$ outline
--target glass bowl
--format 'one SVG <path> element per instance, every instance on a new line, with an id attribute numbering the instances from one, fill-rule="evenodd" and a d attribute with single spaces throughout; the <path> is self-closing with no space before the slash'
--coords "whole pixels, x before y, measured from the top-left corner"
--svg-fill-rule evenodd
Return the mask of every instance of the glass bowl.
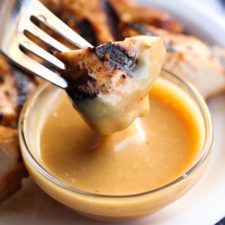
<path id="1" fill-rule="evenodd" d="M 79 190 L 74 187 L 67 184 L 58 179 L 48 172 L 41 164 L 39 154 L 40 133 L 42 126 L 43 116 L 47 115 L 48 109 L 50 110 L 51 106 L 48 102 L 49 95 L 56 98 L 61 90 L 49 84 L 44 84 L 39 87 L 27 101 L 21 113 L 19 124 L 19 136 L 22 153 L 25 165 L 34 181 L 48 194 L 55 199 L 65 205 L 73 209 L 80 214 L 96 219 L 106 221 L 123 221 L 138 218 L 152 213 L 171 203 L 180 197 L 185 193 L 198 181 L 205 170 L 208 161 L 213 140 L 213 130 L 210 115 L 207 107 L 204 101 L 200 95 L 192 85 L 175 75 L 167 71 L 162 71 L 160 76 L 174 84 L 189 95 L 198 108 L 204 123 L 204 143 L 197 160 L 193 166 L 184 174 L 170 183 L 154 190 L 138 194 L 117 196 L 94 194 Z"/>

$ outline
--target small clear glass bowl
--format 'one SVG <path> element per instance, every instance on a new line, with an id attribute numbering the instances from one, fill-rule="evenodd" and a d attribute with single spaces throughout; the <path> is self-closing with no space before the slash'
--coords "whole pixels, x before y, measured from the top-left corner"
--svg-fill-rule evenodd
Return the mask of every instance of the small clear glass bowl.
<path id="1" fill-rule="evenodd" d="M 26 166 L 32 178 L 44 191 L 55 199 L 79 213 L 95 219 L 106 221 L 123 221 L 138 218 L 152 213 L 171 203 L 180 197 L 185 193 L 198 181 L 205 170 L 208 161 L 213 140 L 213 130 L 210 115 L 207 107 L 204 101 L 200 95 L 192 85 L 175 75 L 167 71 L 162 71 L 161 76 L 165 79 L 173 83 L 190 96 L 197 106 L 203 119 L 205 132 L 204 143 L 196 162 L 185 174 L 168 184 L 159 188 L 143 193 L 131 195 L 117 196 L 94 194 L 79 190 L 69 185 L 58 179 L 48 172 L 41 164 L 39 156 L 40 130 L 43 124 L 41 124 L 41 117 L 47 115 L 50 108 L 48 101 L 48 97 L 53 95 L 57 96 L 57 93 L 61 90 L 49 84 L 45 84 L 39 87 L 26 103 L 21 113 L 19 125 L 19 135 L 23 158 Z"/>

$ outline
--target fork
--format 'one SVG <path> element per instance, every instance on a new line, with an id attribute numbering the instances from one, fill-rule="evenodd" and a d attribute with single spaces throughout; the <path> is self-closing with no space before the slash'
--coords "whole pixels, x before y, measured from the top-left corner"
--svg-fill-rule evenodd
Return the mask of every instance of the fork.
<path id="1" fill-rule="evenodd" d="M 93 46 L 74 31 L 47 9 L 39 0 L 1 0 L 0 7 L 0 27 L 1 31 L 0 42 L 0 51 L 12 61 L 22 68 L 46 80 L 59 87 L 64 89 L 68 87 L 67 81 L 60 76 L 58 71 L 62 71 L 66 69 L 66 67 L 64 63 L 54 56 L 53 51 L 48 52 L 35 43 L 27 37 L 26 33 L 30 34 L 42 42 L 55 51 L 61 52 L 70 51 L 68 47 L 58 41 L 45 32 L 40 26 L 36 25 L 41 23 L 61 36 L 79 48 L 93 48 Z M 56 69 L 50 69 L 34 60 L 29 55 L 29 53 L 36 55 L 55 68 Z M 33 21 L 39 22 L 37 24 Z"/>

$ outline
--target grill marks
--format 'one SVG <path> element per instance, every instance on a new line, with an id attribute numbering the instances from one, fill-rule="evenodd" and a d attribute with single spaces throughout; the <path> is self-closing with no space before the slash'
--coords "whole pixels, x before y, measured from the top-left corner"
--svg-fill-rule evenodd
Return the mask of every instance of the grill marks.
<path id="1" fill-rule="evenodd" d="M 118 45 L 109 42 L 105 44 L 97 47 L 95 48 L 95 52 L 98 57 L 100 60 L 108 63 L 112 69 L 120 69 L 126 71 L 124 72 L 128 72 L 131 70 L 135 67 L 136 61 L 134 57 L 134 54 L 133 56 L 124 48 Z"/>
<path id="2" fill-rule="evenodd" d="M 161 36 L 159 31 L 160 29 L 155 28 L 154 30 L 153 26 L 150 26 L 142 24 L 135 23 L 131 24 L 129 23 L 125 23 L 127 24 L 123 24 L 123 27 L 122 25 L 121 30 L 124 36 L 129 37 L 135 36 L 138 35 L 156 36 Z M 168 53 L 176 53 L 176 49 L 174 48 L 175 42 L 168 39 L 164 39 L 164 44 Z M 178 36 L 181 34 L 172 34 Z"/>
<path id="3" fill-rule="evenodd" d="M 67 91 L 71 98 L 75 101 L 83 101 L 81 100 L 96 98 L 99 93 L 106 94 L 110 92 L 115 84 L 113 83 L 113 79 L 120 73 L 121 75 L 119 80 L 117 76 L 117 85 L 122 85 L 127 80 L 127 76 L 131 76 L 131 71 L 135 66 L 136 61 L 135 54 L 119 45 L 109 42 L 92 49 L 87 49 L 77 50 L 70 54 L 59 54 L 59 58 L 67 64 L 67 70 L 63 74 L 63 76 L 67 81 L 69 85 Z"/>
<path id="4" fill-rule="evenodd" d="M 79 101 L 86 99 L 95 98 L 99 92 L 98 88 L 97 87 L 97 82 L 95 78 L 89 75 L 89 72 L 87 68 L 83 68 L 81 69 L 79 65 L 78 65 L 74 67 L 74 72 L 72 73 L 67 73 L 63 75 L 66 80 L 67 80 L 69 85 L 68 84 L 67 92 L 72 99 Z"/>
<path id="5" fill-rule="evenodd" d="M 110 7 L 116 16 L 117 24 L 119 28 L 125 23 L 132 23 L 130 24 L 137 23 L 147 25 L 152 25 L 156 27 L 164 29 L 174 33 L 179 33 L 183 32 L 183 26 L 172 18 L 169 14 L 163 11 L 161 11 L 137 5 L 134 1 L 126 0 L 108 0 L 109 4 Z"/>
<path id="6" fill-rule="evenodd" d="M 104 8 L 103 0 L 93 0 L 89 1 L 85 0 L 42 0 L 43 3 L 52 10 L 54 14 L 55 14 L 71 27 L 73 29 L 79 33 L 92 44 L 95 46 L 106 42 L 110 40 L 113 40 L 113 36 L 109 27 L 108 20 Z M 57 35 L 57 39 L 60 39 L 61 42 L 65 40 L 61 40 Z M 67 44 L 67 42 L 64 43 Z"/>
<path id="7" fill-rule="evenodd" d="M 93 26 L 93 25 L 88 18 L 78 18 L 74 15 L 70 16 L 70 17 L 67 15 L 63 15 L 61 18 L 65 23 L 69 25 L 72 29 L 79 33 L 80 35 L 94 46 L 98 45 L 100 42 L 100 41 L 96 32 Z M 67 43 L 66 39 L 65 42 L 63 39 L 63 43 L 64 41 L 66 45 Z"/>
<path id="8" fill-rule="evenodd" d="M 124 35 L 129 37 L 130 35 L 131 37 L 131 33 L 129 32 L 135 32 L 132 34 L 138 35 L 142 34 L 140 35 L 154 36 L 158 36 L 157 34 L 146 27 L 145 25 L 137 23 L 124 23 L 121 30 L 122 30 L 122 31 Z"/>
<path id="9" fill-rule="evenodd" d="M 35 79 L 35 78 L 26 74 L 23 73 L 25 72 L 21 72 L 17 70 L 13 72 L 13 75 L 17 90 L 18 94 L 17 98 L 18 110 L 19 112 L 20 110 L 29 96 L 30 94 L 33 90 L 38 84 L 38 83 Z"/>
<path id="10" fill-rule="evenodd" d="M 17 123 L 18 117 L 22 106 L 30 93 L 34 88 L 37 84 L 34 79 L 27 75 L 22 74 L 17 71 L 12 72 L 12 71 L 4 57 L 0 55 L 0 116 L 0 125 L 8 126 L 11 127 L 15 127 Z"/>
<path id="11" fill-rule="evenodd" d="M 82 20 L 77 22 L 76 21 L 76 26 L 79 31 L 80 35 L 94 46 L 96 46 L 98 44 L 98 40 L 95 30 L 94 30 L 92 25 L 89 20 L 85 19 Z"/>
<path id="12" fill-rule="evenodd" d="M 11 71 L 6 60 L 5 60 L 3 56 L 0 55 L 0 72 L 1 76 L 0 89 L 0 104 L 1 124 L 4 125 L 9 126 L 13 126 L 14 123 L 17 117 L 17 94 L 16 85 Z"/>
<path id="13" fill-rule="evenodd" d="M 5 78 L 3 74 L 0 74 L 0 84 L 3 84 L 5 82 Z"/>
<path id="14" fill-rule="evenodd" d="M 4 118 L 4 116 L 2 112 L 0 112 L 0 123 L 1 125 Z"/>
<path id="15" fill-rule="evenodd" d="M 113 36 L 115 40 L 123 40 L 124 37 L 123 36 L 121 32 L 120 31 L 120 25 L 119 27 L 120 21 L 119 16 L 116 12 L 112 5 L 111 5 L 109 1 L 103 1 L 105 2 L 104 6 L 105 4 L 105 11 L 107 15 L 108 19 L 108 23 L 111 30 Z"/>
<path id="16" fill-rule="evenodd" d="M 147 114 L 149 108 L 148 97 L 146 97 L 153 83 L 157 77 L 161 69 L 165 56 L 165 49 L 162 40 L 156 37 L 139 36 L 131 38 L 128 38 L 122 41 L 114 42 L 110 42 L 91 49 L 82 49 L 56 54 L 67 66 L 66 72 L 64 70 L 63 77 L 67 80 L 68 86 L 67 91 L 75 107 L 85 120 L 95 131 L 105 135 L 121 130 L 129 126 L 138 116 Z"/>
<path id="17" fill-rule="evenodd" d="M 175 33 L 179 33 L 183 31 L 182 25 L 174 20 L 168 13 L 140 6 L 129 0 L 93 0 L 89 1 L 85 0 L 42 0 L 47 7 L 48 7 L 59 17 L 73 29 L 79 33 L 86 39 L 95 46 L 105 43 L 111 40 L 123 40 L 124 38 L 121 31 L 121 27 L 125 23 L 138 23 L 146 25 L 152 25 Z M 59 37 L 56 38 L 62 41 Z M 65 44 L 69 45 L 68 44 L 65 40 Z"/>

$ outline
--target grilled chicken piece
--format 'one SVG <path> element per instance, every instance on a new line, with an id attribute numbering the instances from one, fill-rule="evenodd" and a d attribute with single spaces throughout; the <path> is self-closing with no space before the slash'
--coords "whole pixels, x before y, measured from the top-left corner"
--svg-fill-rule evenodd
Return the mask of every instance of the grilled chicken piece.
<path id="1" fill-rule="evenodd" d="M 124 35 L 129 37 L 131 36 L 143 34 L 151 36 L 159 36 L 163 38 L 167 51 L 167 58 L 164 65 L 164 68 L 191 82 L 200 92 L 204 98 L 208 98 L 221 92 L 225 90 L 225 70 L 223 66 L 216 56 L 215 57 L 210 47 L 198 39 L 192 36 L 178 34 L 173 34 L 163 30 L 150 26 L 146 26 L 138 24 L 128 24 L 123 26 Z"/>
<path id="2" fill-rule="evenodd" d="M 116 14 L 119 19 L 120 22 L 125 23 L 138 23 L 151 25 L 176 33 L 181 33 L 183 30 L 183 26 L 179 23 L 174 20 L 169 14 L 163 11 L 156 10 L 151 8 L 137 5 L 134 1 L 130 0 L 108 0 L 109 4 Z"/>
<path id="3" fill-rule="evenodd" d="M 63 0 L 41 0 L 42 3 L 57 16 L 59 16 L 59 14 L 60 14 L 62 10 L 61 6 L 63 5 L 61 4 Z"/>
<path id="4" fill-rule="evenodd" d="M 81 114 L 91 127 L 100 133 L 106 135 L 123 129 L 127 127 L 133 122 L 136 117 L 141 116 L 148 112 L 149 108 L 149 104 L 147 95 L 153 83 L 157 77 L 160 71 L 164 61 L 166 52 L 161 39 L 157 37 L 138 36 L 138 37 L 128 38 L 120 42 L 109 42 L 99 46 L 94 49 L 82 49 L 60 54 L 59 56 L 68 66 L 66 71 L 63 75 L 68 82 L 69 86 L 67 91 L 74 103 L 75 107 Z"/>
<path id="5" fill-rule="evenodd" d="M 95 46 L 100 45 L 98 44 L 104 43 L 113 39 L 108 23 L 106 14 L 103 8 L 102 0 L 93 0 L 89 1 L 85 0 L 42 0 L 42 2 L 60 18 L 83 37 L 88 41 Z M 70 44 L 69 47 L 74 48 Z"/>
<path id="6" fill-rule="evenodd" d="M 13 125 L 17 117 L 17 97 L 18 93 L 14 79 L 11 71 L 9 67 L 7 62 L 4 57 L 0 55 L 0 124 L 11 126 Z"/>
<path id="7" fill-rule="evenodd" d="M 41 78 L 35 77 L 30 74 L 27 74 L 26 72 L 18 70 L 16 70 L 13 71 L 13 78 L 15 82 L 17 91 L 17 106 L 18 104 L 17 111 L 17 120 L 19 115 L 19 114 L 25 102 L 29 96 L 38 85 L 43 81 Z"/>
<path id="8" fill-rule="evenodd" d="M 8 65 L 8 64 L 4 57 L 0 55 L 0 125 L 0 190 L 0 202 L 7 198 L 15 192 L 20 188 L 22 178 L 26 175 L 26 171 L 23 165 L 21 158 L 18 140 L 17 130 L 4 126 L 17 127 L 17 119 L 18 119 L 20 110 L 24 102 L 37 83 L 33 78 L 25 75 L 17 71 L 12 72 Z"/>
<path id="9" fill-rule="evenodd" d="M 22 163 L 19 148 L 18 138 L 17 131 L 11 128 L 7 128 L 2 126 L 0 126 L 0 201 L 3 201 L 20 188 L 22 178 L 26 176 L 27 174 L 25 169 Z"/>
<path id="10" fill-rule="evenodd" d="M 28 75 L 23 74 L 18 71 L 16 71 L 12 72 L 8 64 L 8 63 L 2 55 L 0 55 L 0 125 L 2 125 L 12 127 L 16 127 L 16 125 L 20 110 L 28 96 L 32 91 L 38 83 L 38 81 L 34 78 Z"/>

